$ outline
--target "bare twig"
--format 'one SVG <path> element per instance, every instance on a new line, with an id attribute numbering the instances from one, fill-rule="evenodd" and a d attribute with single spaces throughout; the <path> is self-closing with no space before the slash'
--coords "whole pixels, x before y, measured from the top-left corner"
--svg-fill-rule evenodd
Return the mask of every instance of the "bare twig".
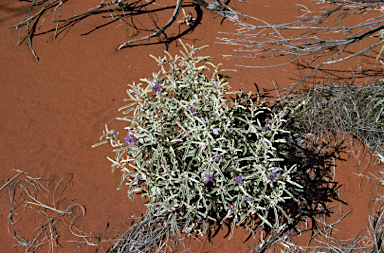
<path id="1" fill-rule="evenodd" d="M 243 16 L 248 18 L 249 23 L 237 22 L 240 27 L 237 33 L 221 33 L 232 37 L 220 38 L 219 43 L 236 46 L 237 55 L 231 54 L 224 55 L 224 57 L 235 58 L 254 58 L 258 59 L 281 58 L 284 62 L 278 65 L 287 64 L 302 58 L 311 64 L 318 62 L 313 70 L 300 81 L 301 83 L 321 67 L 326 64 L 331 64 L 347 60 L 354 57 L 360 56 L 378 46 L 384 44 L 384 39 L 376 35 L 384 29 L 384 15 L 377 10 L 383 10 L 382 2 L 371 0 L 354 1 L 316 0 L 316 1 L 328 4 L 318 10 L 312 11 L 307 7 L 300 5 L 300 10 L 305 12 L 296 20 L 291 22 L 280 24 L 270 24 L 255 17 L 244 15 Z M 378 41 L 370 44 L 363 49 L 357 52 L 347 56 L 342 55 L 348 47 L 361 41 L 373 37 L 378 37 Z M 369 18 L 366 21 L 355 24 L 351 21 L 353 17 L 365 13 L 372 13 L 374 10 L 377 17 Z M 269 65 L 263 66 L 255 64 L 256 65 L 237 65 L 244 67 L 268 67 Z M 330 55 L 324 59 L 325 55 Z"/>
<path id="2" fill-rule="evenodd" d="M 10 27 L 20 29 L 20 33 L 19 40 L 17 44 L 18 46 L 22 41 L 22 29 L 25 25 L 27 29 L 26 39 L 27 38 L 29 48 L 31 52 L 37 60 L 39 59 L 34 51 L 32 44 L 32 39 L 34 35 L 34 28 L 33 28 L 37 23 L 40 17 L 46 13 L 45 16 L 40 24 L 40 28 L 45 20 L 47 15 L 53 10 L 54 10 L 52 21 L 56 22 L 54 37 L 56 39 L 59 30 L 63 23 L 70 23 L 82 18 L 101 12 L 102 12 L 105 7 L 113 20 L 117 19 L 127 24 L 126 18 L 133 18 L 133 14 L 126 15 L 125 8 L 133 8 L 124 5 L 122 0 L 107 1 L 103 0 L 99 5 L 91 8 L 86 12 L 74 15 L 71 18 L 61 19 L 62 6 L 68 0 L 53 0 L 44 5 L 38 10 L 36 14 L 31 15 L 32 10 L 46 1 L 39 1 L 35 0 L 31 2 L 26 17 L 19 23 Z M 208 3 L 203 0 L 192 0 L 196 3 L 208 10 L 217 12 L 217 14 L 225 17 L 232 21 L 238 21 L 238 13 L 223 3 L 221 3 L 217 0 L 212 0 L 213 3 Z M 147 36 L 141 38 L 130 40 L 120 45 L 116 50 L 120 50 L 130 44 L 152 38 L 152 37 L 156 37 L 165 32 L 168 28 L 176 19 L 179 13 L 183 3 L 183 0 L 177 0 L 176 6 L 172 15 L 168 22 L 162 27 L 155 32 Z M 56 9 L 59 9 L 58 18 L 55 20 Z M 153 2 L 149 4 L 159 5 Z M 149 11 L 147 15 L 151 15 Z"/>
<path id="3" fill-rule="evenodd" d="M 108 250 L 108 253 L 116 253 L 135 252 L 140 253 L 156 251 L 157 252 L 166 252 L 167 248 L 177 247 L 178 241 L 184 245 L 182 237 L 179 237 L 171 232 L 171 225 L 172 215 L 166 216 L 148 216 L 146 215 L 141 218 L 141 221 L 133 225 L 119 240 L 115 245 Z"/>
<path id="4" fill-rule="evenodd" d="M 2 190 L 15 180 L 17 178 L 22 174 L 27 172 L 21 171 L 19 173 L 14 176 L 3 185 L 0 189 L 0 191 Z"/>
<path id="5" fill-rule="evenodd" d="M 46 204 L 41 200 L 41 196 L 39 192 L 43 193 L 48 196 L 50 192 L 47 188 L 43 186 L 41 178 L 34 178 L 27 176 L 27 179 L 20 179 L 15 182 L 15 178 L 25 172 L 18 172 L 20 173 L 8 182 L 14 182 L 7 185 L 11 202 L 10 213 L 8 218 L 9 230 L 17 243 L 14 247 L 20 246 L 24 248 L 26 252 L 36 252 L 41 249 L 44 245 L 48 244 L 48 252 L 54 252 L 59 245 L 59 226 L 64 225 L 69 218 L 70 221 L 68 225 L 69 230 L 74 236 L 83 238 L 89 245 L 93 245 L 90 241 L 93 236 L 89 235 L 85 235 L 78 229 L 74 225 L 80 215 L 85 215 L 85 208 L 78 204 L 70 204 L 64 209 L 57 209 L 56 204 L 61 197 L 57 199 L 53 196 L 52 204 Z M 14 228 L 23 221 L 22 217 L 27 214 L 28 209 L 36 211 L 38 215 L 34 218 L 41 223 L 34 229 L 29 238 L 20 237 L 20 228 Z M 57 182 L 53 180 L 56 185 L 54 185 L 54 191 L 56 191 L 59 184 L 65 189 L 68 183 L 69 185 L 73 177 L 70 176 L 67 183 L 61 183 L 68 175 Z M 19 215 L 18 209 L 24 203 L 25 208 L 23 213 Z M 76 228 L 79 233 L 76 233 L 72 230 Z M 17 216 L 17 220 L 13 219 Z M 71 198 L 69 203 L 72 203 Z"/>
<path id="6" fill-rule="evenodd" d="M 173 14 L 169 21 L 168 21 L 166 25 L 165 25 L 160 29 L 156 32 L 148 36 L 137 39 L 131 40 L 120 45 L 117 50 L 119 50 L 123 48 L 129 44 L 140 41 L 148 39 L 149 40 L 150 38 L 159 36 L 162 33 L 175 21 L 180 11 L 182 4 L 183 0 L 177 0 L 177 3 Z"/>

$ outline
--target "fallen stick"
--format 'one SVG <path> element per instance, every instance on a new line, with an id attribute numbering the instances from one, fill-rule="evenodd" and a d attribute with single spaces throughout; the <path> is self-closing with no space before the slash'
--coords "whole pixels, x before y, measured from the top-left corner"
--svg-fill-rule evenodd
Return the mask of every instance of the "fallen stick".
<path id="1" fill-rule="evenodd" d="M 20 171 L 19 173 L 14 176 L 0 188 L 0 191 L 4 189 L 6 187 L 13 181 L 22 174 L 26 172 L 23 171 Z"/>

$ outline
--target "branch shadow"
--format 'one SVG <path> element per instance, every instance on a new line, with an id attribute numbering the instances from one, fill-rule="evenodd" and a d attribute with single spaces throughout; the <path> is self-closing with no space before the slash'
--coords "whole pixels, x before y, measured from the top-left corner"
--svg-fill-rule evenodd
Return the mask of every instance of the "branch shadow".
<path id="1" fill-rule="evenodd" d="M 85 36 L 98 30 L 109 26 L 119 21 L 131 28 L 135 29 L 135 32 L 132 37 L 139 35 L 143 33 L 154 32 L 162 28 L 158 24 L 159 22 L 156 13 L 175 8 L 177 6 L 170 6 L 154 8 L 152 7 L 155 0 L 147 2 L 142 2 L 142 0 L 138 0 L 123 6 L 110 6 L 106 9 L 94 10 L 79 14 L 67 19 L 52 20 L 56 25 L 44 31 L 39 31 L 48 14 L 57 8 L 57 5 L 53 5 L 48 7 L 33 19 L 29 20 L 30 26 L 26 36 L 20 38 L 20 44 L 24 42 L 29 36 L 31 44 L 35 36 L 52 33 L 55 33 L 54 38 L 55 39 L 62 34 L 61 38 L 64 38 L 71 28 L 82 21 L 92 16 L 96 17 L 102 15 L 102 18 L 113 19 L 96 26 L 96 27 L 86 32 L 81 34 L 81 36 Z M 182 24 L 179 25 L 179 32 L 174 36 L 168 37 L 164 30 L 162 38 L 159 36 L 158 42 L 152 42 L 136 44 L 126 46 L 127 48 L 141 46 L 161 44 L 165 44 L 168 50 L 169 44 L 185 35 L 190 33 L 201 23 L 203 12 L 199 5 L 194 3 L 182 4 L 182 8 L 190 7 L 194 7 L 196 17 L 193 23 L 185 29 L 182 29 Z M 148 15 L 144 18 L 149 18 L 152 22 L 152 24 L 147 24 L 142 22 L 137 18 L 144 17 L 143 15 Z M 51 18 L 54 19 L 55 15 Z M 43 21 L 40 20 L 44 17 Z"/>
<path id="2" fill-rule="evenodd" d="M 183 25 L 179 25 L 179 32 L 178 34 L 174 36 L 168 37 L 165 32 L 163 33 L 164 37 L 165 38 L 158 37 L 158 42 L 152 42 L 136 44 L 130 44 L 124 47 L 125 48 L 131 48 L 143 46 L 156 45 L 163 44 L 166 46 L 166 50 L 168 50 L 170 44 L 180 38 L 190 33 L 195 30 L 195 29 L 201 22 L 203 14 L 203 12 L 200 6 L 196 4 L 193 4 L 196 13 L 196 17 L 195 22 L 185 30 L 181 32 L 181 26 Z"/>

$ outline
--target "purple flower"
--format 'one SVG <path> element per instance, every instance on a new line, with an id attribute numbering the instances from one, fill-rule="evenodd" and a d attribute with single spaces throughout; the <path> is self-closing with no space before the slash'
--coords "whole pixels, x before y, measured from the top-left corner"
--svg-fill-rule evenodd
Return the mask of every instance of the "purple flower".
<path id="1" fill-rule="evenodd" d="M 268 126 L 266 125 L 262 127 L 262 129 L 269 130 L 270 130 Z"/>
<path id="2" fill-rule="evenodd" d="M 179 213 L 180 209 L 179 207 L 177 208 L 176 209 L 171 212 L 174 213 L 176 212 Z"/>
<path id="3" fill-rule="evenodd" d="M 192 115 L 197 115 L 196 111 L 193 109 L 194 105 L 195 104 L 191 104 L 191 106 L 189 110 Z"/>
<path id="4" fill-rule="evenodd" d="M 115 130 L 111 130 L 109 133 L 112 135 L 116 134 L 116 131 Z"/>
<path id="5" fill-rule="evenodd" d="M 162 118 L 165 119 L 166 117 L 166 115 L 163 115 Z"/>
<path id="6" fill-rule="evenodd" d="M 279 168 L 275 168 L 277 169 L 273 170 L 272 174 L 269 175 L 269 177 L 272 182 L 272 183 L 276 181 L 277 175 L 277 171 L 281 170 Z"/>
<path id="7" fill-rule="evenodd" d="M 180 134 L 176 136 L 176 139 L 181 139 L 182 135 L 183 134 Z"/>
<path id="8" fill-rule="evenodd" d="M 236 178 L 236 182 L 238 183 L 242 183 L 242 174 L 238 175 Z"/>
<path id="9" fill-rule="evenodd" d="M 232 203 L 228 205 L 228 208 L 231 209 L 232 212 L 235 207 L 235 204 Z"/>
<path id="10" fill-rule="evenodd" d="M 214 127 L 213 132 L 215 135 L 219 135 L 220 128 L 219 130 L 219 128 L 215 128 Z"/>
<path id="11" fill-rule="evenodd" d="M 215 153 L 214 162 L 216 162 L 220 160 L 220 158 L 221 155 L 218 154 L 218 152 Z"/>
<path id="12" fill-rule="evenodd" d="M 127 135 L 125 139 L 124 138 L 123 142 L 127 143 L 132 146 L 134 146 L 134 142 L 135 142 L 137 138 L 130 136 L 128 132 Z"/>
<path id="13" fill-rule="evenodd" d="M 214 171 L 211 175 L 209 174 L 205 174 L 206 178 L 205 183 L 207 183 L 211 181 L 214 181 L 214 173 L 215 175 Z"/>
<path id="14" fill-rule="evenodd" d="M 190 112 L 192 115 L 196 115 L 197 114 L 193 108 L 191 106 L 190 111 Z"/>
<path id="15" fill-rule="evenodd" d="M 205 115 L 205 120 L 208 121 L 208 117 L 206 116 Z"/>
<path id="16" fill-rule="evenodd" d="M 201 151 L 202 151 L 208 146 L 204 145 L 201 147 Z"/>
<path id="17" fill-rule="evenodd" d="M 156 84 L 150 88 L 153 89 L 156 93 L 162 88 L 161 84 L 160 86 L 158 82 L 156 82 Z"/>
<path id="18" fill-rule="evenodd" d="M 229 132 L 230 132 L 230 130 L 227 126 L 226 128 L 226 131 Z"/>
<path id="19" fill-rule="evenodd" d="M 250 197 L 246 197 L 245 196 L 244 201 L 252 201 L 252 198 Z"/>
<path id="20" fill-rule="evenodd" d="M 276 180 L 277 174 L 277 172 L 275 172 L 269 175 L 270 180 L 271 178 L 272 183 Z"/>

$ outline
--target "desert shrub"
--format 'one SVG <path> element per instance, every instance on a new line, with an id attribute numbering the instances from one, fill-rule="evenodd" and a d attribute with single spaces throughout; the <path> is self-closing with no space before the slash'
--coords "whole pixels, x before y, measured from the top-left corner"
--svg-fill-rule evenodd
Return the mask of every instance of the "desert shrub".
<path id="1" fill-rule="evenodd" d="M 222 74 L 223 71 L 209 62 L 209 57 L 194 57 L 196 49 L 191 46 L 182 44 L 184 49 L 179 56 L 172 57 L 169 53 L 162 58 L 155 59 L 160 67 L 160 71 L 148 79 L 141 79 L 142 83 L 129 85 L 128 94 L 129 104 L 119 109 L 127 116 L 118 119 L 128 122 L 122 141 L 116 130 L 109 130 L 107 126 L 101 139 L 106 139 L 94 146 L 109 142 L 116 154 L 114 159 L 108 158 L 112 163 L 113 170 L 120 167 L 122 174 L 120 187 L 127 184 L 129 197 L 133 199 L 136 193 L 148 198 L 147 215 L 172 217 L 172 231 L 179 233 L 179 229 L 188 232 L 199 224 L 199 231 L 205 233 L 208 221 L 217 222 L 231 221 L 232 227 L 259 219 L 262 226 L 279 227 L 279 216 L 285 216 L 287 220 L 291 219 L 281 206 L 288 199 L 298 201 L 290 192 L 290 188 L 300 192 L 301 186 L 292 180 L 292 173 L 295 173 L 296 166 L 282 166 L 283 155 L 276 147 L 278 143 L 283 143 L 286 139 L 278 137 L 289 133 L 283 129 L 286 115 L 290 113 L 288 106 L 274 112 L 260 100 L 256 101 L 242 91 L 229 93 L 228 77 Z M 213 70 L 210 79 L 205 74 L 210 71 L 207 65 L 211 66 Z M 275 220 L 267 217 L 273 209 Z M 236 99 L 230 100 L 229 95 L 237 95 Z"/>

